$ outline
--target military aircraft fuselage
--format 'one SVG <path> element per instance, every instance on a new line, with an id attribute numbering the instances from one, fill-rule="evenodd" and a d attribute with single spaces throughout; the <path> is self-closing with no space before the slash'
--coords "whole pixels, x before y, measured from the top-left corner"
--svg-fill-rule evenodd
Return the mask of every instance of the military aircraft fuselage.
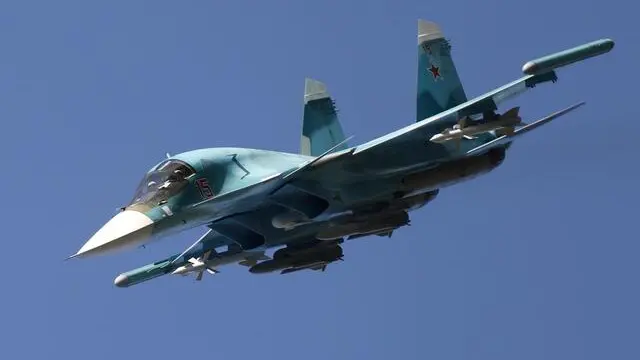
<path id="1" fill-rule="evenodd" d="M 202 226 L 207 230 L 199 239 L 181 253 L 119 275 L 115 281 L 116 286 L 126 287 L 166 274 L 195 275 L 199 281 L 205 272 L 216 274 L 218 266 L 234 263 L 249 267 L 252 273 L 266 273 L 280 270 L 285 273 L 307 269 L 323 271 L 328 264 L 342 259 L 342 242 L 371 235 L 388 236 L 410 222 L 409 212 L 421 208 L 436 198 L 441 189 L 490 172 L 502 163 L 513 140 L 582 106 L 584 102 L 577 103 L 532 122 L 522 123 L 517 106 L 502 114 L 496 114 L 499 104 L 541 84 L 558 81 L 555 69 L 610 51 L 614 45 L 612 39 L 603 39 L 528 62 L 523 68 L 524 76 L 471 99 L 467 97 L 453 61 L 450 44 L 437 23 L 420 20 L 418 24 L 418 62 L 415 122 L 357 146 L 350 146 L 340 124 L 334 100 L 323 83 L 313 79 L 305 79 L 304 98 L 299 154 L 244 148 L 212 148 L 189 151 L 168 158 L 151 168 L 143 177 L 130 203 L 95 233 L 73 257 L 82 257 L 140 245 L 188 229 Z M 264 250 L 285 245 L 270 258 Z"/>
<path id="2" fill-rule="evenodd" d="M 505 157 L 505 148 L 495 149 L 481 156 L 435 159 L 431 156 L 434 152 L 426 148 L 434 146 L 422 140 L 415 150 L 381 156 L 374 162 L 353 162 L 345 161 L 339 164 L 326 164 L 337 168 L 323 172 L 332 174 L 331 178 L 317 179 L 311 171 L 308 177 L 295 182 L 276 197 L 249 188 L 253 184 L 309 160 L 307 156 L 252 149 L 224 148 L 199 150 L 178 155 L 172 158 L 189 164 L 197 171 L 189 187 L 163 204 L 131 204 L 126 210 L 140 209 L 156 223 L 154 233 L 164 235 L 203 225 L 237 214 L 249 226 L 260 230 L 269 246 L 285 244 L 289 239 L 323 230 L 323 224 L 328 228 L 323 231 L 343 236 L 353 235 L 347 229 L 340 234 L 341 221 L 356 234 L 361 231 L 374 233 L 378 230 L 387 230 L 406 224 L 401 220 L 394 224 L 393 217 L 400 211 L 410 211 L 422 206 L 436 197 L 429 193 L 444 187 L 453 185 L 490 171 L 499 165 Z M 215 202 L 196 207 L 192 206 L 213 197 L 235 191 L 242 192 L 227 202 Z M 286 214 L 295 214 L 290 228 L 274 226 L 274 220 Z M 301 215 L 299 204 L 285 204 L 297 201 L 311 208 L 304 211 L 307 215 Z M 362 227 L 358 228 L 356 218 L 359 212 L 365 214 L 367 219 L 361 220 Z M 322 181 L 323 188 L 313 187 L 317 181 Z M 380 224 L 382 228 L 378 229 L 375 224 Z"/>
<path id="3" fill-rule="evenodd" d="M 367 143 L 359 147 L 370 147 L 364 156 L 350 157 L 327 162 L 309 170 L 307 174 L 287 185 L 276 194 L 271 194 L 268 186 L 254 186 L 311 160 L 313 157 L 297 154 L 245 148 L 207 148 L 181 153 L 162 161 L 145 174 L 136 191 L 133 200 L 86 244 L 77 256 L 105 252 L 144 244 L 153 239 L 216 222 L 215 230 L 225 235 L 225 219 L 233 215 L 233 222 L 242 221 L 247 232 L 226 234 L 243 240 L 242 247 L 249 248 L 277 246 L 302 235 L 323 233 L 325 239 L 333 237 L 385 233 L 407 224 L 399 213 L 419 208 L 434 198 L 440 188 L 458 183 L 492 170 L 501 163 L 505 155 L 505 148 L 494 149 L 480 156 L 466 157 L 461 154 L 494 136 L 490 134 L 463 143 L 461 149 L 448 144 L 436 144 L 429 141 L 428 135 L 449 125 L 441 121 L 424 135 L 404 139 L 393 146 L 378 150 L 373 143 Z M 126 229 L 124 236 L 110 229 Z M 397 206 L 403 202 L 407 203 L 404 208 Z"/>

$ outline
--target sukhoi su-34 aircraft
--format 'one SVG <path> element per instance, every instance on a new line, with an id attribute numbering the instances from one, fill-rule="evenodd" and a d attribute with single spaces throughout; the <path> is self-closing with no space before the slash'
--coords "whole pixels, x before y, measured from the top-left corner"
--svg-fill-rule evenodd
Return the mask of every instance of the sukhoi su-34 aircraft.
<path id="1" fill-rule="evenodd" d="M 436 23 L 419 20 L 418 26 L 418 75 L 416 119 L 413 123 L 396 131 L 356 146 L 349 145 L 338 120 L 333 100 L 322 83 L 308 78 L 305 84 L 302 134 L 299 154 L 242 148 L 211 148 L 195 150 L 167 157 L 144 175 L 131 202 L 94 234 L 72 257 L 87 257 L 142 245 L 152 240 L 195 227 L 204 227 L 205 233 L 182 253 L 118 275 L 114 284 L 124 288 L 165 274 L 194 275 L 199 281 L 205 273 L 216 274 L 222 265 L 235 264 L 246 266 L 251 273 L 290 272 L 307 269 L 324 271 L 328 264 L 344 259 L 342 245 L 348 240 L 370 235 L 389 236 L 396 230 L 409 224 L 409 212 L 424 206 L 436 198 L 441 189 L 491 171 L 502 163 L 510 146 L 515 139 L 583 105 L 578 103 L 531 123 L 522 122 L 518 106 L 499 113 L 498 104 L 540 84 L 557 81 L 556 68 L 611 51 L 615 43 L 609 39 L 599 40 L 528 62 L 523 67 L 524 77 L 469 100 L 459 79 L 451 54 L 451 47 Z M 278 248 L 270 257 L 265 251 Z"/>

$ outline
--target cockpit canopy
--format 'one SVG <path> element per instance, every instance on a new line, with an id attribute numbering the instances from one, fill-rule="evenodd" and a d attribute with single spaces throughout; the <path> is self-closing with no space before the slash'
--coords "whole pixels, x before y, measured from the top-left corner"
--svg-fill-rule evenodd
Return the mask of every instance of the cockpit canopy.
<path id="1" fill-rule="evenodd" d="M 130 205 L 139 204 L 143 204 L 153 207 L 167 202 L 170 197 L 180 192 L 188 183 L 188 179 L 195 174 L 195 170 L 185 162 L 174 159 L 170 159 L 162 162 L 145 175 L 138 187 L 132 200 Z"/>

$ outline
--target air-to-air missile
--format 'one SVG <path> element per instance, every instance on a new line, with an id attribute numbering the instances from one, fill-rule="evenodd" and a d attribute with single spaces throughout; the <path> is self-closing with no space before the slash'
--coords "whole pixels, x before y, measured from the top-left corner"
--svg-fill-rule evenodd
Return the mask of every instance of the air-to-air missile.
<path id="1" fill-rule="evenodd" d="M 518 115 L 519 107 L 515 107 L 508 111 L 502 115 L 497 116 L 493 119 L 485 120 L 481 123 L 470 121 L 464 117 L 452 128 L 448 128 L 437 134 L 433 135 L 430 139 L 431 142 L 438 143 L 444 143 L 453 140 L 457 140 L 458 141 L 464 138 L 472 139 L 474 135 L 500 129 L 514 129 L 516 125 L 520 125 L 522 121 L 521 117 Z"/>
<path id="2" fill-rule="evenodd" d="M 601 39 L 566 50 L 545 56 L 528 62 L 523 66 L 522 70 L 525 74 L 530 75 L 538 74 L 546 72 L 592 57 L 604 54 L 610 51 L 614 46 L 614 41 L 610 39 Z"/>
<path id="3" fill-rule="evenodd" d="M 199 252 L 179 258 L 179 255 L 175 255 L 166 259 L 144 266 L 135 269 L 121 274 L 115 279 L 114 284 L 119 287 L 127 287 L 147 281 L 157 277 L 169 274 L 180 275 L 187 275 L 191 273 L 197 273 L 197 280 L 201 280 L 203 271 L 212 274 L 217 273 L 216 268 L 223 265 L 234 263 L 246 264 L 248 267 L 256 264 L 258 260 L 265 260 L 270 259 L 260 252 L 252 253 L 243 252 L 235 253 L 229 252 L 212 254 L 212 251 L 208 251 L 203 254 Z"/>
<path id="4" fill-rule="evenodd" d="M 168 273 L 176 269 L 171 265 L 171 261 L 176 257 L 174 256 L 170 257 L 170 258 L 147 265 L 119 275 L 115 278 L 114 284 L 119 287 L 126 287 L 150 280 Z"/>

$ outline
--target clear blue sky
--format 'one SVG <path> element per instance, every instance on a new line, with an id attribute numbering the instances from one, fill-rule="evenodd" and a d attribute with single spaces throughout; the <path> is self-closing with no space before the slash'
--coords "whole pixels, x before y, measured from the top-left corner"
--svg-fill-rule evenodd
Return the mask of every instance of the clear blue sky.
<path id="1" fill-rule="evenodd" d="M 2 358 L 39 359 L 173 359 L 184 356 L 223 359 L 627 359 L 640 358 L 637 344 L 640 318 L 638 215 L 638 42 L 635 5 L 628 1 L 342 1 L 155 1 L 17 1 L 0 4 L 0 117 L 3 123 L 1 149 L 5 161 L 2 179 L 3 259 L 0 333 Z M 612 53 L 560 71 L 558 84 L 541 86 L 506 105 L 519 105 L 529 121 L 582 99 L 587 106 L 517 142 L 502 167 L 486 177 L 442 191 L 438 200 L 413 215 L 413 224 L 390 239 L 373 237 L 346 244 L 346 260 L 323 273 L 302 272 L 286 276 L 253 276 L 241 267 L 226 267 L 221 274 L 198 283 L 189 278 L 165 277 L 125 290 L 112 286 L 115 275 L 185 249 L 203 230 L 192 231 L 140 250 L 110 257 L 63 262 L 127 201 L 144 172 L 168 152 L 175 153 L 201 147 L 242 146 L 294 152 L 298 151 L 304 76 L 324 80 L 337 100 L 345 132 L 360 143 L 413 122 L 416 81 L 416 19 L 436 20 L 451 40 L 454 58 L 467 93 L 472 97 L 519 77 L 522 64 L 532 58 L 605 36 L 617 41 Z"/>

